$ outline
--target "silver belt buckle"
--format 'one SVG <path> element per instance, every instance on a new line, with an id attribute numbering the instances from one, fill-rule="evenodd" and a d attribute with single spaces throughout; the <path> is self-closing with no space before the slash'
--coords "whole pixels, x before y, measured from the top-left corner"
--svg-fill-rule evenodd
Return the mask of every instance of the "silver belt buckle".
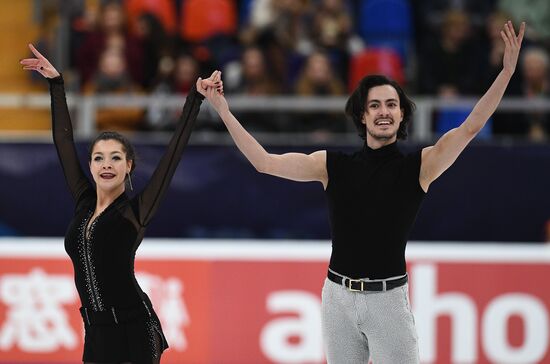
<path id="1" fill-rule="evenodd" d="M 364 291 L 364 281 L 359 279 L 348 279 L 348 284 L 346 284 L 346 287 L 349 291 L 354 292 L 360 292 Z M 353 289 L 352 286 L 352 282 L 360 282 L 361 286 L 360 289 Z"/>

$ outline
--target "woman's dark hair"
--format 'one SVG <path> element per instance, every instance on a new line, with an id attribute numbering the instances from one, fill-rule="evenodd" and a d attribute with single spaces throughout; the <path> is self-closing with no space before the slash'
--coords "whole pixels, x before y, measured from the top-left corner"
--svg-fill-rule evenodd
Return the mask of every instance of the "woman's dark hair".
<path id="1" fill-rule="evenodd" d="M 91 143 L 89 148 L 88 159 L 90 162 L 92 155 L 93 149 L 97 142 L 104 140 L 113 140 L 117 141 L 121 144 L 127 160 L 131 160 L 132 162 L 130 173 L 134 171 L 136 165 L 135 158 L 135 152 L 133 147 L 127 138 L 117 132 L 110 131 L 106 131 L 100 133 Z"/>
<path id="2" fill-rule="evenodd" d="M 397 139 L 406 139 L 408 134 L 407 129 L 409 123 L 413 112 L 416 106 L 407 96 L 401 87 L 396 81 L 392 80 L 385 76 L 379 75 L 369 75 L 362 79 L 347 101 L 345 108 L 346 115 L 352 119 L 358 131 L 359 136 L 365 141 L 366 135 L 366 129 L 362 121 L 368 95 L 370 89 L 377 86 L 388 85 L 392 86 L 396 91 L 399 97 L 400 108 L 403 110 L 403 119 L 398 130 L 397 135 Z"/>

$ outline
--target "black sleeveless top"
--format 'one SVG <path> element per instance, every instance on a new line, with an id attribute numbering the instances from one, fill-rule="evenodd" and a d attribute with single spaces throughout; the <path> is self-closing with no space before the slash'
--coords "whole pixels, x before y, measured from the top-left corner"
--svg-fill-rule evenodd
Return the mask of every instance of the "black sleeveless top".
<path id="1" fill-rule="evenodd" d="M 425 194 L 419 183 L 419 177 L 421 161 L 421 150 L 405 156 L 397 148 L 396 142 L 375 150 L 366 146 L 362 150 L 350 155 L 339 152 L 327 152 L 327 169 L 329 181 L 326 190 L 328 200 L 332 237 L 332 253 L 329 267 L 336 272 L 355 279 L 361 278 L 380 279 L 406 274 L 405 251 L 407 239 Z"/>
<path id="2" fill-rule="evenodd" d="M 93 311 L 108 311 L 113 308 L 124 309 L 146 306 L 154 314 L 150 300 L 138 285 L 134 273 L 134 265 L 135 253 L 142 240 L 147 226 L 155 213 L 177 167 L 199 111 L 203 96 L 193 88 L 187 97 L 180 120 L 165 153 L 147 185 L 139 194 L 131 198 L 123 193 L 102 212 L 89 226 L 88 236 L 86 236 L 86 227 L 96 207 L 96 190 L 84 173 L 79 162 L 74 144 L 72 126 L 66 102 L 62 76 L 49 80 L 52 102 L 52 123 L 53 137 L 66 180 L 76 205 L 74 215 L 65 235 L 65 248 L 73 263 L 76 287 L 83 307 Z M 85 360 L 98 361 L 121 357 L 120 353 L 107 353 L 101 348 L 88 348 L 85 342 Z M 158 319 L 153 315 L 155 320 L 154 324 L 161 335 Z M 150 336 L 151 332 L 144 332 L 144 336 Z M 86 355 L 86 349 L 94 354 Z M 162 336 L 164 347 L 168 346 Z"/>

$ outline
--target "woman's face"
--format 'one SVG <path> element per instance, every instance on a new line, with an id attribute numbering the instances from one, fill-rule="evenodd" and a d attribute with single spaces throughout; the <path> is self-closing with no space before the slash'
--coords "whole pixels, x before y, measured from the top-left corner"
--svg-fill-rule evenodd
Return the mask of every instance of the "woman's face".
<path id="1" fill-rule="evenodd" d="M 104 30 L 108 33 L 117 32 L 123 30 L 125 21 L 124 16 L 124 11 L 122 7 L 118 4 L 108 4 L 103 10 L 102 15 L 101 13 L 102 19 L 101 19 L 103 26 Z"/>
<path id="2" fill-rule="evenodd" d="M 320 84 L 330 82 L 332 75 L 332 71 L 331 66 L 327 57 L 321 54 L 314 54 L 307 60 L 307 67 L 306 72 L 309 79 L 314 82 Z"/>
<path id="3" fill-rule="evenodd" d="M 124 190 L 124 184 L 126 175 L 131 171 L 132 161 L 126 159 L 126 154 L 121 143 L 113 139 L 107 140 L 99 140 L 93 147 L 90 163 L 90 171 L 95 182 L 98 190 L 102 190 L 108 192 L 120 189 Z"/>
<path id="4" fill-rule="evenodd" d="M 243 72 L 247 78 L 257 79 L 263 76 L 265 72 L 265 67 L 263 55 L 260 50 L 256 49 L 247 49 L 243 55 Z"/>

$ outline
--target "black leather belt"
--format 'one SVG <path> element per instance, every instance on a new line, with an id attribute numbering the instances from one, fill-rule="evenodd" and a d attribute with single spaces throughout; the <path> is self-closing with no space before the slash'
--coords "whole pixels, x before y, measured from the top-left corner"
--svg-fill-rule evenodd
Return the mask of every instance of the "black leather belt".
<path id="1" fill-rule="evenodd" d="M 149 308 L 144 301 L 142 306 L 121 309 L 113 307 L 107 309 L 103 311 L 95 311 L 85 307 L 81 307 L 79 310 L 85 324 L 90 325 L 100 325 L 117 324 L 131 321 L 137 318 L 152 316 Z"/>
<path id="2" fill-rule="evenodd" d="M 359 291 L 363 292 L 372 291 L 385 291 L 402 286 L 408 282 L 408 275 L 396 279 L 392 279 L 380 280 L 372 282 L 363 280 L 346 278 L 329 270 L 327 274 L 328 279 L 338 284 L 345 286 L 348 290 L 353 291 Z"/>

